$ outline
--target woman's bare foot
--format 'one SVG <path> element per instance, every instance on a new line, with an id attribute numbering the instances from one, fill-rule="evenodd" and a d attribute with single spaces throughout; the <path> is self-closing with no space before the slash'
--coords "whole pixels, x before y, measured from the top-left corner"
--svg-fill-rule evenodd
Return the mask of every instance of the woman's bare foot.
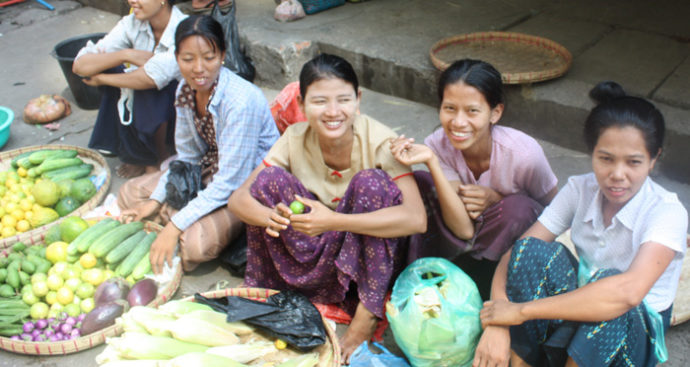
<path id="1" fill-rule="evenodd" d="M 145 173 L 150 173 L 155 172 L 159 169 L 155 166 L 145 166 L 123 163 L 116 168 L 116 173 L 119 177 L 124 178 L 131 178 L 139 176 Z"/>
<path id="2" fill-rule="evenodd" d="M 349 364 L 349 358 L 360 344 L 371 339 L 375 332 L 378 320 L 376 316 L 371 312 L 360 302 L 357 307 L 355 314 L 349 326 L 340 341 L 342 363 Z"/>

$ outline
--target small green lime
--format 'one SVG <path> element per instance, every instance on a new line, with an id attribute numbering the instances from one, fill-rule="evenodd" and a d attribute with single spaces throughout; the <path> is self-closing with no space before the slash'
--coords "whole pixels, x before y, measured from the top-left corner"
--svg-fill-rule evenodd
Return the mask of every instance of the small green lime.
<path id="1" fill-rule="evenodd" d="M 305 208 L 304 204 L 300 202 L 295 200 L 296 201 L 291 202 L 289 206 L 289 207 L 294 214 L 301 214 L 304 212 Z"/>

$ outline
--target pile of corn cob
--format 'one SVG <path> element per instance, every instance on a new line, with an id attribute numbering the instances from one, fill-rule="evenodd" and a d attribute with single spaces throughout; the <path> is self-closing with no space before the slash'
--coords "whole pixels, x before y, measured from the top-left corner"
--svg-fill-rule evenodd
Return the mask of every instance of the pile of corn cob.
<path id="1" fill-rule="evenodd" d="M 254 328 L 242 322 L 227 322 L 225 314 L 214 311 L 207 305 L 185 301 L 170 301 L 158 309 L 141 306 L 133 307 L 115 322 L 123 327 L 124 332 L 120 337 L 108 338 L 106 349 L 96 357 L 96 362 L 102 367 L 193 367 L 197 366 L 212 367 L 216 366 L 231 367 L 256 366 L 289 367 L 313 367 L 319 362 L 319 353 L 309 353 L 275 363 L 267 363 L 262 357 L 279 352 L 275 344 L 265 340 L 253 340 L 247 336 L 254 334 Z M 241 344 L 240 339 L 250 339 Z"/>

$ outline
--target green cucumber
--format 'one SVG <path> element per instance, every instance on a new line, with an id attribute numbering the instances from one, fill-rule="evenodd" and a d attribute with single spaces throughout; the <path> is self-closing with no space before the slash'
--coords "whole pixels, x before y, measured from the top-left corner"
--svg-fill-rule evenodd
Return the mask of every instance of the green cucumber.
<path id="1" fill-rule="evenodd" d="M 25 152 L 20 154 L 14 158 L 12 159 L 11 164 L 12 167 L 16 168 L 20 167 L 18 165 L 18 161 L 24 158 L 28 158 L 31 154 L 35 153 L 37 151 L 28 151 L 30 152 Z"/>
<path id="2" fill-rule="evenodd" d="M 93 242 L 104 233 L 120 225 L 120 222 L 112 218 L 105 218 L 84 231 L 75 238 L 70 244 L 67 249 L 67 253 L 73 255 L 86 252 Z"/>
<path id="3" fill-rule="evenodd" d="M 28 156 L 29 160 L 32 164 L 37 165 L 41 164 L 45 161 L 54 159 L 67 158 L 73 158 L 77 156 L 77 151 L 72 149 L 68 150 L 56 149 L 49 150 L 44 150 L 38 151 L 33 153 Z"/>
<path id="4" fill-rule="evenodd" d="M 124 224 L 108 231 L 96 239 L 93 244 L 89 247 L 88 252 L 99 258 L 103 257 L 111 250 L 127 238 L 137 232 L 143 229 L 143 223 L 138 221 Z"/>
<path id="5" fill-rule="evenodd" d="M 50 179 L 56 182 L 53 177 L 62 175 L 77 170 L 84 171 L 88 170 L 87 175 L 95 167 L 91 164 L 84 163 L 77 166 L 71 166 L 63 168 L 56 169 L 48 171 L 42 173 L 41 177 Z"/>
<path id="6" fill-rule="evenodd" d="M 74 166 L 83 164 L 84 162 L 79 158 L 58 158 L 54 159 L 44 160 L 39 166 L 35 167 L 35 171 L 38 176 L 44 172 L 45 172 L 61 168 Z"/>
<path id="7" fill-rule="evenodd" d="M 109 264 L 113 264 L 118 262 L 127 256 L 146 235 L 146 233 L 144 230 L 140 230 L 123 241 L 110 251 L 107 254 L 105 258 L 105 262 Z"/>
<path id="8" fill-rule="evenodd" d="M 48 178 L 54 182 L 59 182 L 63 180 L 69 179 L 76 180 L 82 178 L 88 177 L 93 169 L 93 165 L 89 164 L 83 164 L 77 167 L 68 167 L 72 169 L 62 173 L 58 175 L 54 175 Z"/>
<path id="9" fill-rule="evenodd" d="M 149 251 L 151 246 L 157 235 L 155 232 L 149 232 L 146 236 L 130 253 L 120 264 L 115 271 L 116 275 L 125 278 L 131 274 L 133 270 L 143 257 L 147 255 Z"/>
<path id="10" fill-rule="evenodd" d="M 132 278 L 136 281 L 143 279 L 145 275 L 151 272 L 152 268 L 150 261 L 150 250 L 140 260 L 134 268 L 131 274 Z"/>

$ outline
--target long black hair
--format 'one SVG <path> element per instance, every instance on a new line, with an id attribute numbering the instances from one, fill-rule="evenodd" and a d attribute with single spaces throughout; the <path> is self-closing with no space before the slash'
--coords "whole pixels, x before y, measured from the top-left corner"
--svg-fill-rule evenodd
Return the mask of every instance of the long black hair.
<path id="1" fill-rule="evenodd" d="M 665 122 L 662 114 L 653 104 L 643 98 L 627 95 L 620 85 L 612 81 L 599 82 L 590 92 L 589 96 L 598 104 L 590 113 L 585 122 L 584 131 L 584 138 L 589 151 L 593 152 L 599 138 L 606 129 L 613 127 L 633 127 L 639 130 L 642 134 L 645 142 L 645 146 L 651 158 L 657 157 L 662 148 L 665 132 Z"/>
<path id="2" fill-rule="evenodd" d="M 442 102 L 445 89 L 448 85 L 460 82 L 475 88 L 482 94 L 491 108 L 495 108 L 499 104 L 504 104 L 503 84 L 500 73 L 490 64 L 481 60 L 463 59 L 454 62 L 446 69 L 442 73 L 439 79 L 437 92 L 440 103 Z"/>
<path id="3" fill-rule="evenodd" d="M 221 53 L 225 52 L 226 48 L 224 35 L 222 27 L 215 19 L 208 15 L 193 15 L 186 18 L 178 24 L 175 34 L 175 54 L 179 52 L 180 43 L 185 39 L 191 36 L 199 36 L 205 39 L 211 46 L 214 51 L 218 50 Z"/>
<path id="4" fill-rule="evenodd" d="M 303 65 L 299 76 L 300 86 L 300 93 L 303 99 L 305 98 L 307 89 L 311 84 L 319 80 L 329 78 L 336 78 L 341 79 L 352 85 L 356 94 L 358 91 L 358 80 L 355 72 L 351 64 L 343 58 L 338 56 L 324 53 L 317 56 Z"/>

